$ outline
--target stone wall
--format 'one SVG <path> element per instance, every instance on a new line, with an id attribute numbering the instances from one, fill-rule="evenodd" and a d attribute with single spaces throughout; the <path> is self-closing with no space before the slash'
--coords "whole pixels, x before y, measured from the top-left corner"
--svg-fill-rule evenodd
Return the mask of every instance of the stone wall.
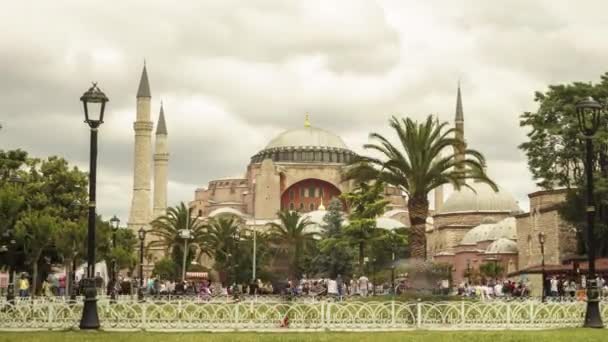
<path id="1" fill-rule="evenodd" d="M 553 190 L 551 191 L 541 191 L 530 194 L 530 212 L 520 215 L 516 217 L 519 255 L 519 268 L 525 268 L 541 264 L 542 256 L 538 236 L 540 232 L 544 232 L 545 236 L 545 264 L 561 264 L 562 258 L 575 252 L 576 245 L 576 241 L 573 227 L 564 221 L 560 216 L 558 212 L 558 205 L 565 200 L 566 190 Z"/>

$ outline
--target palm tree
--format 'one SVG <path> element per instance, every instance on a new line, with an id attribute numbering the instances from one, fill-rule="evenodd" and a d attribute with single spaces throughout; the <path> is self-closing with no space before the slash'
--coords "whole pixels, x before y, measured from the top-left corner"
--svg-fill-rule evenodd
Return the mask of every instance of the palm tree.
<path id="1" fill-rule="evenodd" d="M 465 179 L 473 179 L 489 184 L 495 191 L 499 191 L 493 181 L 488 178 L 484 170 L 485 160 L 482 154 L 475 150 L 465 148 L 465 142 L 460 139 L 452 137 L 457 130 L 453 128 L 447 129 L 447 122 L 441 123 L 429 114 L 425 122 L 419 123 L 408 118 L 404 119 L 391 118 L 389 124 L 394 130 L 399 140 L 400 146 L 394 145 L 383 136 L 377 133 L 371 133 L 369 137 L 378 143 L 365 144 L 363 148 L 380 153 L 381 158 L 363 156 L 354 161 L 345 174 L 345 179 L 355 179 L 359 181 L 379 180 L 397 187 L 407 194 L 409 215 L 411 226 L 410 237 L 411 255 L 415 258 L 426 258 L 426 244 L 425 227 L 429 209 L 428 192 L 444 184 L 451 184 L 458 190 L 462 187 L 473 188 L 465 183 Z M 453 151 L 462 151 L 462 159 Z"/>
<path id="2" fill-rule="evenodd" d="M 239 236 L 239 232 L 242 222 L 239 218 L 231 217 L 210 218 L 205 225 L 202 233 L 195 236 L 195 240 L 201 248 L 201 252 L 213 258 L 216 265 L 213 267 L 219 272 L 225 271 L 231 267 L 236 267 L 233 263 L 238 254 L 237 248 L 239 247 L 234 239 L 235 236 Z"/>
<path id="3" fill-rule="evenodd" d="M 317 237 L 316 233 L 307 231 L 307 227 L 313 224 L 308 218 L 302 219 L 299 213 L 295 211 L 279 211 L 278 216 L 280 223 L 269 223 L 270 231 L 270 240 L 275 243 L 279 251 L 287 256 L 289 267 L 289 278 L 296 281 L 300 275 L 301 257 L 312 245 Z"/>
<path id="4" fill-rule="evenodd" d="M 192 215 L 192 208 L 188 208 L 182 201 L 179 206 L 168 208 L 166 214 L 159 217 L 151 222 L 151 227 L 150 234 L 158 238 L 151 241 L 147 246 L 148 249 L 158 247 L 162 247 L 167 255 L 176 254 L 175 252 L 184 253 L 183 249 L 184 239 L 180 236 L 180 231 L 185 230 L 190 230 L 191 234 L 194 238 L 201 235 L 204 228 L 200 221 Z M 178 263 L 182 260 L 176 260 Z"/>

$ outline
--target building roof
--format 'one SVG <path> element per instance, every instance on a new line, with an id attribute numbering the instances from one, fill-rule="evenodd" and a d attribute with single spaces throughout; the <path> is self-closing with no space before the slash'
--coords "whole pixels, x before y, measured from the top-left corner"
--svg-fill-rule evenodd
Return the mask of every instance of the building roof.
<path id="1" fill-rule="evenodd" d="M 245 214 L 238 210 L 233 208 L 227 207 L 224 207 L 216 209 L 209 213 L 208 217 L 213 217 L 221 215 L 234 216 L 242 217 L 246 216 Z"/>
<path id="2" fill-rule="evenodd" d="M 150 88 L 148 78 L 147 71 L 145 63 L 144 65 L 141 76 L 137 94 L 137 98 L 146 98 L 144 97 L 150 98 L 151 96 Z"/>
<path id="3" fill-rule="evenodd" d="M 511 240 L 516 240 L 517 238 L 516 223 L 516 219 L 513 217 L 508 217 L 496 223 L 493 228 L 489 231 L 488 235 L 485 240 L 493 241 L 505 238 Z"/>
<path id="4" fill-rule="evenodd" d="M 460 245 L 476 245 L 478 242 L 488 240 L 488 237 L 493 229 L 495 228 L 495 222 L 486 222 L 488 223 L 483 223 L 473 228 L 466 233 L 460 243 Z"/>
<path id="5" fill-rule="evenodd" d="M 513 213 L 521 211 L 514 197 L 510 193 L 500 188 L 497 193 L 487 184 L 479 182 L 469 183 L 472 188 L 463 187 L 459 190 L 452 193 L 441 207 L 437 214 L 476 212 L 502 212 Z"/>
<path id="6" fill-rule="evenodd" d="M 487 254 L 513 254 L 518 253 L 518 249 L 517 244 L 515 241 L 505 238 L 500 238 L 489 245 L 485 252 Z"/>
<path id="7" fill-rule="evenodd" d="M 286 147 L 324 147 L 331 148 L 348 149 L 348 148 L 342 139 L 338 136 L 325 130 L 315 127 L 309 126 L 285 131 L 273 138 L 264 149 Z"/>
<path id="8" fill-rule="evenodd" d="M 158 121 L 157 126 L 156 135 L 166 135 L 168 134 L 167 131 L 164 114 L 163 103 L 161 102 L 160 112 Z"/>
<path id="9" fill-rule="evenodd" d="M 324 210 L 317 210 L 301 214 L 301 220 L 308 218 L 313 224 L 307 227 L 307 231 L 310 232 L 320 233 L 323 231 L 325 223 L 323 220 L 328 211 Z M 385 217 L 378 217 L 376 220 L 376 227 L 387 230 L 391 230 L 403 228 L 407 228 L 406 225 L 397 220 Z M 348 221 L 344 215 L 343 225 L 347 225 Z"/>

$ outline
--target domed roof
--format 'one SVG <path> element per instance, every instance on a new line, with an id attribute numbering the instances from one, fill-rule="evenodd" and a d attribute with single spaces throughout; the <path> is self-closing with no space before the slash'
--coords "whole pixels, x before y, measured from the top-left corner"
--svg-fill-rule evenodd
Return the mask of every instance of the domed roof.
<path id="1" fill-rule="evenodd" d="M 323 232 L 325 223 L 323 220 L 328 211 L 324 210 L 315 210 L 307 213 L 303 213 L 300 219 L 301 220 L 308 218 L 313 224 L 309 225 L 306 229 L 307 232 L 319 233 Z M 381 229 L 392 230 L 402 228 L 406 228 L 406 225 L 397 220 L 389 218 L 383 217 L 378 217 L 376 220 L 376 226 Z M 343 225 L 348 225 L 348 220 L 344 217 Z"/>
<path id="2" fill-rule="evenodd" d="M 227 207 L 223 207 L 216 209 L 209 213 L 208 217 L 223 216 L 236 216 L 241 217 L 245 216 L 245 214 L 238 210 L 233 208 Z"/>
<path id="3" fill-rule="evenodd" d="M 488 240 L 488 237 L 495 227 L 496 223 L 482 223 L 467 232 L 464 236 L 459 245 L 476 245 L 478 241 L 483 241 Z"/>
<path id="4" fill-rule="evenodd" d="M 479 182 L 475 182 L 469 184 L 474 190 L 464 187 L 459 190 L 452 193 L 441 207 L 438 214 L 466 212 L 518 212 L 520 209 L 514 197 L 510 193 L 500 188 L 497 193 L 487 184 Z"/>
<path id="5" fill-rule="evenodd" d="M 504 238 L 512 240 L 516 240 L 517 238 L 516 225 L 516 221 L 514 217 L 508 217 L 494 224 L 494 228 L 490 231 L 486 239 L 492 241 L 498 240 Z"/>
<path id="6" fill-rule="evenodd" d="M 518 253 L 517 243 L 512 240 L 504 238 L 500 238 L 488 246 L 485 253 L 488 254 L 507 254 Z"/>
<path id="7" fill-rule="evenodd" d="M 342 139 L 338 136 L 325 130 L 318 128 L 309 126 L 300 128 L 288 130 L 278 135 L 269 142 L 265 149 L 285 147 L 320 147 L 346 149 L 348 148 Z"/>

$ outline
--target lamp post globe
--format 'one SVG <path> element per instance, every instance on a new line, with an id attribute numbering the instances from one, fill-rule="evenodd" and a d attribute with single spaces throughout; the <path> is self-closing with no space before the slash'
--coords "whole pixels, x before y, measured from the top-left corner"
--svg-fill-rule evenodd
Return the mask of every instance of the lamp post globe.
<path id="1" fill-rule="evenodd" d="M 139 277 L 138 296 L 138 300 L 142 301 L 144 299 L 143 292 L 143 285 L 144 287 L 143 278 L 143 268 L 144 244 L 146 235 L 146 231 L 142 226 L 138 231 L 138 237 L 140 241 L 139 256 Z"/>
<path id="2" fill-rule="evenodd" d="M 587 241 L 588 269 L 587 292 L 587 304 L 585 318 L 584 327 L 595 328 L 602 328 L 603 324 L 600 312 L 599 303 L 599 293 L 595 269 L 595 254 L 596 252 L 594 230 L 595 216 L 596 211 L 595 206 L 593 176 L 593 138 L 600 125 L 601 117 L 603 109 L 601 105 L 590 96 L 576 104 L 576 112 L 580 131 L 584 135 L 586 147 L 585 165 L 586 181 L 586 193 L 587 201 L 586 205 L 587 223 L 587 232 L 586 237 Z"/>
<path id="3" fill-rule="evenodd" d="M 96 245 L 95 241 L 96 225 L 96 180 L 97 158 L 97 141 L 98 127 L 102 124 L 105 110 L 105 105 L 109 100 L 105 94 L 99 88 L 95 82 L 79 99 L 83 103 L 85 122 L 90 128 L 90 153 L 89 186 L 88 221 L 87 246 L 87 269 L 86 278 L 84 282 L 84 292 L 85 296 L 84 303 L 80 325 L 80 329 L 99 329 L 99 319 L 97 309 L 97 305 L 95 279 L 95 251 Z"/>

